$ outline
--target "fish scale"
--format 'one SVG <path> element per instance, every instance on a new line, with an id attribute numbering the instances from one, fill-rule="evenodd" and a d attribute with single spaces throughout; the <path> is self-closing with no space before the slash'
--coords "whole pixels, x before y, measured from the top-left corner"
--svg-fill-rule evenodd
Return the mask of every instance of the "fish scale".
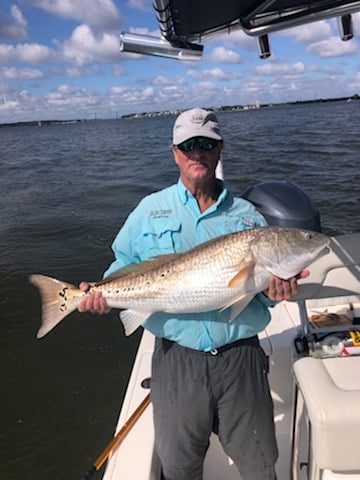
<path id="1" fill-rule="evenodd" d="M 291 228 L 271 227 L 260 227 L 222 236 L 204 243 L 186 252 L 157 257 L 152 260 L 125 267 L 109 277 L 91 286 L 89 292 L 85 293 L 73 285 L 43 275 L 35 274 L 30 276 L 30 282 L 39 288 L 42 299 L 42 325 L 38 333 L 39 338 L 45 335 L 64 318 L 77 308 L 83 296 L 94 291 L 100 291 L 105 298 L 109 307 L 122 309 L 120 316 L 125 328 L 125 332 L 128 336 L 154 312 L 179 313 L 194 313 L 232 308 L 230 319 L 234 319 L 248 304 L 256 294 L 266 289 L 271 275 L 287 279 L 299 273 L 324 251 L 331 240 L 321 233 Z"/>

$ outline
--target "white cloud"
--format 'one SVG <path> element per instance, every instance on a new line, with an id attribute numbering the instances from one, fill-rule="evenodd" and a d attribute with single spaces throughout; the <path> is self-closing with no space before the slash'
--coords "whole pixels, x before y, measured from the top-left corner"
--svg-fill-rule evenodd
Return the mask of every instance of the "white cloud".
<path id="1" fill-rule="evenodd" d="M 175 78 L 167 77 L 166 77 L 159 75 L 151 80 L 151 84 L 158 86 L 158 85 L 167 86 L 182 85 L 186 84 L 186 80 L 184 78 L 180 77 Z"/>
<path id="2" fill-rule="evenodd" d="M 161 38 L 161 34 L 159 30 L 160 29 L 153 30 L 143 27 L 130 27 L 129 32 L 132 33 L 141 35 L 150 36 L 158 38 Z"/>
<path id="3" fill-rule="evenodd" d="M 151 10 L 149 7 L 149 2 L 145 0 L 129 0 L 127 3 L 130 8 L 132 8 L 143 11 L 147 11 Z"/>
<path id="4" fill-rule="evenodd" d="M 354 34 L 357 36 L 359 36 L 360 32 L 360 12 L 355 12 L 357 13 L 352 14 L 353 26 L 354 30 Z"/>
<path id="5" fill-rule="evenodd" d="M 117 8 L 112 0 L 87 0 L 85 2 L 70 0 L 36 0 L 34 5 L 48 12 L 61 17 L 75 19 L 90 26 L 93 30 L 119 28 L 120 22 L 120 15 Z"/>
<path id="6" fill-rule="evenodd" d="M 256 39 L 251 36 L 246 34 L 243 30 L 239 29 L 240 30 L 234 30 L 231 35 L 227 34 L 221 35 L 219 38 L 224 46 L 233 48 L 240 47 L 246 50 L 251 51 L 256 50 Z"/>
<path id="7" fill-rule="evenodd" d="M 110 97 L 114 97 L 114 96 L 118 97 L 118 103 L 135 104 L 135 105 L 140 104 L 154 98 L 155 94 L 155 91 L 153 87 L 147 87 L 143 89 L 132 88 L 128 88 L 121 86 L 115 86 L 110 89 Z"/>
<path id="8" fill-rule="evenodd" d="M 101 110 L 104 99 L 99 93 L 85 89 L 62 84 L 53 91 L 43 96 L 32 95 L 28 92 L 23 92 L 23 94 L 12 98 L 11 101 L 18 101 L 18 107 L 12 111 L 12 121 L 21 120 L 32 120 L 37 119 L 41 120 L 52 119 L 60 119 L 93 118 L 95 114 Z"/>
<path id="9" fill-rule="evenodd" d="M 213 49 L 210 53 L 208 57 L 209 61 L 214 63 L 231 64 L 237 64 L 241 62 L 240 55 L 237 54 L 237 53 L 222 46 Z"/>
<path id="10" fill-rule="evenodd" d="M 158 97 L 159 105 L 163 104 L 168 105 L 166 106 L 173 105 L 175 101 L 176 102 L 184 98 L 185 93 L 185 89 L 183 88 L 179 88 L 178 86 L 174 86 L 170 87 L 171 86 L 163 88 L 159 93 Z"/>
<path id="11" fill-rule="evenodd" d="M 338 37 L 332 37 L 328 39 L 311 44 L 307 48 L 307 52 L 324 58 L 340 56 L 351 54 L 355 54 L 357 51 L 357 47 L 356 42 L 352 41 L 348 41 L 344 42 Z"/>
<path id="12" fill-rule="evenodd" d="M 0 19 L 0 38 L 11 39 L 22 39 L 27 37 L 27 22 L 18 6 L 14 4 L 11 8 L 11 18 Z"/>
<path id="13" fill-rule="evenodd" d="M 8 68 L 4 68 L 0 69 L 0 78 L 2 78 L 6 80 L 29 79 L 36 79 L 43 78 L 44 74 L 41 70 L 27 68 L 17 69 L 14 67 L 10 67 Z"/>
<path id="14" fill-rule="evenodd" d="M 26 44 L 8 45 L 4 44 L 0 45 L 0 64 L 22 63 L 39 64 L 45 64 L 55 62 L 58 58 L 53 50 L 43 45 L 37 44 L 32 44 L 24 43 Z"/>
<path id="15" fill-rule="evenodd" d="M 238 75 L 233 72 L 225 72 L 221 69 L 217 67 L 212 69 L 198 70 L 194 70 L 192 69 L 188 70 L 187 75 L 193 78 L 198 80 L 205 79 L 212 79 L 222 81 L 233 79 L 237 77 L 237 76 Z"/>
<path id="16" fill-rule="evenodd" d="M 81 77 L 85 77 L 93 75 L 100 75 L 101 71 L 97 65 L 93 65 L 81 66 L 73 65 L 66 68 L 53 68 L 53 74 L 62 76 L 64 75 L 71 78 Z"/>
<path id="17" fill-rule="evenodd" d="M 68 116 L 71 118 L 77 117 L 82 114 L 90 108 L 93 109 L 98 103 L 101 97 L 99 93 L 91 92 L 83 88 L 61 84 L 56 89 L 45 96 L 45 100 L 50 107 L 50 109 L 56 107 L 56 112 L 66 111 Z"/>
<path id="18" fill-rule="evenodd" d="M 39 119 L 44 117 L 44 111 L 46 111 L 46 104 L 43 98 L 33 95 L 24 89 L 16 93 L 10 93 L 3 95 L 2 100 L 0 103 L 0 121 L 5 121 L 2 119 L 6 119 L 9 122 Z"/>
<path id="19" fill-rule="evenodd" d="M 114 65 L 113 68 L 113 72 L 115 76 L 123 76 L 127 74 L 127 71 L 120 65 Z"/>
<path id="20" fill-rule="evenodd" d="M 87 25 L 79 25 L 73 32 L 71 38 L 64 43 L 63 48 L 64 58 L 73 62 L 80 66 L 93 61 L 108 62 L 118 61 L 120 59 L 119 42 L 118 38 L 114 35 L 106 33 L 102 34 L 98 39 Z"/>
<path id="21" fill-rule="evenodd" d="M 307 44 L 312 43 L 326 39 L 331 37 L 332 31 L 330 24 L 328 21 L 323 20 L 318 22 L 302 25 L 294 28 L 290 30 L 286 30 L 279 34 L 285 36 L 294 36 L 297 41 Z"/>
<path id="22" fill-rule="evenodd" d="M 276 75 L 289 76 L 294 76 L 305 72 L 305 66 L 302 62 L 298 62 L 293 64 L 280 64 L 268 63 L 255 67 L 255 70 L 258 74 L 272 76 Z"/>
<path id="23" fill-rule="evenodd" d="M 15 111 L 19 108 L 20 104 L 19 100 L 7 99 L 5 96 L 0 103 L 0 114 L 9 114 L 13 116 L 14 112 Z"/>

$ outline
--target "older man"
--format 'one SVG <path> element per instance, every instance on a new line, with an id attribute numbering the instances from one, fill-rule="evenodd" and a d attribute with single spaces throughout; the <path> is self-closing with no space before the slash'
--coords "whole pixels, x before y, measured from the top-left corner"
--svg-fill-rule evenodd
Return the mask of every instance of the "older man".
<path id="1" fill-rule="evenodd" d="M 274 301 L 288 299 L 298 291 L 296 277 L 286 281 L 272 276 L 267 291 L 256 296 L 246 308 L 230 323 L 228 310 L 189 314 L 168 314 L 161 312 L 152 315 L 143 326 L 154 334 L 156 339 L 152 363 L 151 395 L 153 404 L 156 448 L 162 464 L 163 478 L 169 480 L 201 480 L 204 460 L 211 432 L 216 432 L 225 451 L 234 461 L 244 480 L 274 480 L 277 451 L 273 418 L 273 406 L 267 379 L 268 362 L 256 335 L 265 328 L 270 319 L 269 309 Z M 176 184 L 145 197 L 130 215 L 116 237 L 112 247 L 116 258 L 105 273 L 105 277 L 126 265 L 146 260 L 158 255 L 185 251 L 212 238 L 233 232 L 266 225 L 265 219 L 248 201 L 233 196 L 215 173 L 224 144 L 217 118 L 213 112 L 196 108 L 184 112 L 177 117 L 173 130 L 173 156 L 181 174 Z M 109 309 L 104 298 L 96 293 L 82 299 L 79 310 L 106 313 Z M 81 283 L 81 289 L 86 290 L 89 284 Z"/>

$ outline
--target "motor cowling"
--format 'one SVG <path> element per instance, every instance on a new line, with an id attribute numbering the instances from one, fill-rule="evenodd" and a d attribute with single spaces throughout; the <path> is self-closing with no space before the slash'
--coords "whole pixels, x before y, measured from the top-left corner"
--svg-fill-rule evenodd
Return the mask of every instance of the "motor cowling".
<path id="1" fill-rule="evenodd" d="M 308 195 L 300 187 L 293 183 L 286 181 L 270 181 L 260 183 L 246 190 L 241 196 L 254 204 L 266 219 L 269 225 L 273 226 L 299 228 L 321 232 L 320 213 Z"/>

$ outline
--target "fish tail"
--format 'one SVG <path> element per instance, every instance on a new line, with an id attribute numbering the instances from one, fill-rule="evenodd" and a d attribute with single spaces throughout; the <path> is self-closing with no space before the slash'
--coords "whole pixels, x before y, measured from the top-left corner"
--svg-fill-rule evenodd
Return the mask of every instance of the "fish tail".
<path id="1" fill-rule="evenodd" d="M 42 324 L 37 334 L 37 338 L 42 338 L 67 316 L 76 309 L 80 301 L 81 291 L 73 285 L 53 278 L 38 274 L 34 274 L 29 277 L 29 282 L 39 289 L 42 301 Z"/>

